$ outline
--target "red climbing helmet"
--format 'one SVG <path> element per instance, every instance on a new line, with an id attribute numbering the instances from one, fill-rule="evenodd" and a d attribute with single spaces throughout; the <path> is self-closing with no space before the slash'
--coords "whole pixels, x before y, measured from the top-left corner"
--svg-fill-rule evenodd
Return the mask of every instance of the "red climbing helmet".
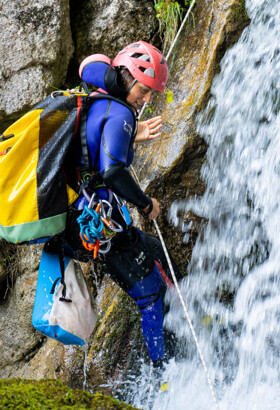
<path id="1" fill-rule="evenodd" d="M 168 69 L 166 61 L 164 57 L 158 49 L 152 45 L 143 41 L 138 41 L 124 47 L 124 49 L 120 51 L 114 59 L 112 65 L 115 66 L 123 66 L 127 68 L 131 74 L 136 80 L 157 91 L 163 92 L 168 78 Z"/>

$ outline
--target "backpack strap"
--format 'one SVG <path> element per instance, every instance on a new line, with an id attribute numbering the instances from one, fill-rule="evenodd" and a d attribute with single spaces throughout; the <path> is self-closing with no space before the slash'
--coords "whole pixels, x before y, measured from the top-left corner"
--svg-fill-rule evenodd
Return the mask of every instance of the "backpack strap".
<path id="1" fill-rule="evenodd" d="M 81 145 L 82 155 L 85 167 L 89 169 L 90 169 L 89 156 L 87 141 L 86 127 L 87 123 L 87 114 L 89 107 L 89 103 L 87 99 L 81 110 L 80 117 L 80 135 Z"/>
<path id="2" fill-rule="evenodd" d="M 64 258 L 64 251 L 62 241 L 61 244 L 59 251 L 59 260 L 61 272 L 61 283 L 63 286 L 62 293 L 62 297 L 59 298 L 59 301 L 62 301 L 70 303 L 72 302 L 72 300 L 66 298 L 66 288 L 65 277 Z"/>
<path id="3" fill-rule="evenodd" d="M 70 303 L 73 301 L 70 299 L 66 298 L 66 291 L 65 274 L 64 253 L 63 242 L 63 238 L 62 236 L 58 238 L 57 237 L 57 241 L 58 249 L 57 250 L 59 258 L 60 269 L 61 273 L 61 277 L 58 277 L 53 284 L 51 289 L 50 294 L 54 294 L 56 285 L 60 281 L 63 287 L 62 291 L 62 295 L 59 299 L 59 301 L 61 301 Z"/>
<path id="4" fill-rule="evenodd" d="M 89 108 L 95 101 L 100 100 L 105 100 L 114 101 L 125 106 L 132 114 L 135 119 L 134 126 L 131 139 L 129 148 L 131 147 L 134 141 L 136 135 L 137 125 L 138 119 L 132 107 L 121 99 L 110 95 L 100 91 L 96 91 L 95 93 L 90 95 L 87 85 L 84 82 L 80 84 L 80 91 L 83 88 L 88 95 L 84 101 L 82 107 L 80 114 L 80 135 L 82 155 L 83 160 L 85 168 L 89 170 L 91 169 L 90 162 L 89 158 L 90 158 L 88 149 L 86 128 L 87 122 L 87 116 Z M 104 127 L 108 114 L 108 108 L 107 108 L 103 122 Z"/>

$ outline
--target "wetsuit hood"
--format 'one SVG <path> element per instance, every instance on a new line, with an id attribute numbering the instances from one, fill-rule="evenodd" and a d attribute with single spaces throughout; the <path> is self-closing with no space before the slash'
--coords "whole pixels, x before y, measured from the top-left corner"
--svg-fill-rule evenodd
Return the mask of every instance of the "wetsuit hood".
<path id="1" fill-rule="evenodd" d="M 104 79 L 106 88 L 110 95 L 119 98 L 124 101 L 126 102 L 126 98 L 128 94 L 128 92 L 119 86 L 118 81 L 118 74 L 116 68 L 110 65 L 107 69 L 105 74 L 105 78 Z"/>

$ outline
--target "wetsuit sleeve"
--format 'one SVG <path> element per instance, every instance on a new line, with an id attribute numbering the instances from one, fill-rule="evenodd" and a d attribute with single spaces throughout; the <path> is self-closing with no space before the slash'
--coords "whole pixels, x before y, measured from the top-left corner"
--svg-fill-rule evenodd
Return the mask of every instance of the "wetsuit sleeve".
<path id="1" fill-rule="evenodd" d="M 129 202 L 135 205 L 140 209 L 145 209 L 148 205 L 152 206 L 152 202 L 150 198 L 143 192 L 139 186 L 135 181 L 131 175 L 128 169 L 121 165 L 115 164 L 105 169 L 102 175 L 104 181 L 109 188 L 118 195 Z"/>
<path id="2" fill-rule="evenodd" d="M 123 115 L 123 113 L 117 115 L 114 112 L 110 117 L 109 113 L 106 122 L 104 126 L 101 140 L 100 153 L 100 171 L 106 185 L 114 192 L 124 199 L 142 209 L 151 204 L 151 199 L 143 192 L 130 173 L 127 167 L 129 164 L 129 158 L 131 155 L 131 142 L 134 120 L 131 113 Z M 110 112 L 111 101 L 108 102 L 107 112 Z"/>
<path id="3" fill-rule="evenodd" d="M 107 63 L 99 61 L 90 61 L 82 67 L 81 74 L 80 74 L 83 81 L 98 88 L 103 88 L 101 89 L 106 90 L 105 81 L 104 83 L 105 74 L 109 66 Z"/>

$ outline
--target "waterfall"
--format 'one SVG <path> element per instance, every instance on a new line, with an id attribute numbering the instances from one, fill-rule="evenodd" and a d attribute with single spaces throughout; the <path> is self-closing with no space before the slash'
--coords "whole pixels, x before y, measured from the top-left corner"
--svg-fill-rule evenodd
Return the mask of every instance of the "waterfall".
<path id="1" fill-rule="evenodd" d="M 206 191 L 202 197 L 173 203 L 170 210 L 170 220 L 185 231 L 187 241 L 187 230 L 179 216 L 190 210 L 206 220 L 205 226 L 196 243 L 188 269 L 188 275 L 181 284 L 181 289 L 203 353 L 221 410 L 271 410 L 280 409 L 280 177 L 280 0 L 246 0 L 246 8 L 252 23 L 244 31 L 238 43 L 226 53 L 221 63 L 221 71 L 214 80 L 209 103 L 205 110 L 197 119 L 197 130 L 210 146 L 202 170 L 202 176 L 206 183 Z M 133 404 L 144 408 L 176 410 L 185 409 L 192 410 L 215 409 L 215 404 L 187 322 L 177 299 L 174 295 L 171 299 L 172 308 L 166 318 L 166 325 L 177 333 L 180 341 L 180 354 L 177 360 L 172 359 L 167 366 L 161 379 L 168 381 L 168 390 L 163 393 L 155 393 L 152 401 L 147 401 L 144 387 L 134 394 Z"/>

